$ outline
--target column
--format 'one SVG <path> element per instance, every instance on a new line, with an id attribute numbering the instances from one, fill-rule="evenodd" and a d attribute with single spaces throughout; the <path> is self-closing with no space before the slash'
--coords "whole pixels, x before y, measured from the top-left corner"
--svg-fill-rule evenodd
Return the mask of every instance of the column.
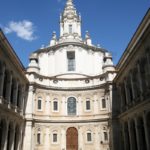
<path id="1" fill-rule="evenodd" d="M 131 125 L 129 119 L 128 122 L 128 129 L 129 137 L 129 141 L 130 149 L 133 150 L 134 150 L 132 146 L 132 138 Z"/>
<path id="2" fill-rule="evenodd" d="M 83 143 L 84 143 L 83 136 L 82 128 L 83 127 L 79 126 L 78 132 L 79 138 L 78 136 L 79 146 L 79 150 L 84 150 Z"/>
<path id="3" fill-rule="evenodd" d="M 32 146 L 33 141 L 32 136 L 32 122 L 31 121 L 27 121 L 26 124 L 25 130 L 24 141 L 23 146 L 23 150 L 32 150 L 33 147 Z"/>
<path id="4" fill-rule="evenodd" d="M 140 150 L 146 150 L 146 140 L 144 128 L 143 119 L 144 118 L 140 117 L 137 119 L 137 123 L 135 123 L 139 126 L 137 128 L 138 132 L 137 130 L 138 134 L 137 132 L 139 140 L 137 141 L 139 141 L 139 145 L 138 146 Z"/>
<path id="5" fill-rule="evenodd" d="M 4 80 L 5 72 L 5 68 L 4 65 L 1 69 L 0 76 L 0 99 L 2 97 L 3 93 Z"/>
<path id="6" fill-rule="evenodd" d="M 141 150 L 140 147 L 140 141 L 139 132 L 138 134 L 139 127 L 137 118 L 135 118 L 135 122 L 136 132 L 137 146 L 138 149 L 136 150 Z"/>
<path id="7" fill-rule="evenodd" d="M 125 142 L 124 146 L 125 144 L 125 150 L 130 150 L 130 146 L 129 135 L 128 124 L 126 123 L 125 122 L 123 126 L 124 132 L 123 130 L 124 136 L 124 144 Z"/>
<path id="8" fill-rule="evenodd" d="M 136 136 L 135 125 L 134 120 L 130 122 L 129 125 L 129 127 L 130 139 L 131 137 L 130 141 L 131 149 L 133 150 L 137 150 L 137 140 Z"/>
<path id="9" fill-rule="evenodd" d="M 140 67 L 139 62 L 138 62 L 137 66 L 138 74 L 139 86 L 141 94 L 143 92 L 142 85 L 142 80 Z"/>
<path id="10" fill-rule="evenodd" d="M 32 115 L 34 108 L 33 104 L 34 106 L 34 90 L 33 86 L 29 86 L 28 95 L 27 101 L 26 104 L 27 102 L 26 107 L 25 114 L 26 112 L 26 118 L 30 118 L 31 120 L 32 116 Z"/>
<path id="11" fill-rule="evenodd" d="M 120 84 L 117 88 L 117 89 L 119 93 L 121 104 L 121 109 L 120 107 L 121 112 L 123 112 L 125 105 L 124 99 L 123 99 L 122 86 Z M 117 96 L 116 98 L 118 99 Z M 116 93 L 116 90 L 115 91 Z"/>
<path id="12" fill-rule="evenodd" d="M 61 150 L 66 150 L 66 134 L 65 127 L 62 127 L 61 134 Z"/>
<path id="13" fill-rule="evenodd" d="M 2 150 L 6 150 L 7 149 L 8 135 L 9 126 L 9 122 L 8 121 L 5 125 L 5 128 L 3 128 L 3 137 L 2 146 Z"/>
<path id="14" fill-rule="evenodd" d="M 20 125 L 19 131 L 18 135 L 19 133 L 18 138 L 18 145 L 17 150 L 21 150 L 22 148 L 22 141 L 23 143 L 22 139 L 23 141 L 22 133 L 23 129 L 23 125 Z"/>
<path id="15" fill-rule="evenodd" d="M 127 104 L 128 106 L 130 102 L 129 99 L 128 91 L 127 86 L 127 81 L 126 80 L 124 81 L 125 91 Z"/>
<path id="16" fill-rule="evenodd" d="M 147 71 L 146 69 L 147 73 L 147 78 L 148 82 L 147 80 L 148 86 L 150 89 L 150 52 L 149 51 L 150 49 L 148 49 L 146 53 L 147 65 Z"/>
<path id="17" fill-rule="evenodd" d="M 14 125 L 11 129 L 10 138 L 10 145 L 9 146 L 10 150 L 14 150 L 14 144 L 15 140 L 14 142 L 15 136 L 15 129 Z"/>
<path id="18" fill-rule="evenodd" d="M 147 114 L 143 113 L 143 118 L 144 124 L 145 136 L 146 140 L 147 150 L 149 150 L 150 148 L 150 138 L 149 140 L 150 136 L 149 138 L 149 133 L 148 129 L 149 127 L 147 122 L 146 115 Z M 149 121 L 150 121 L 150 120 L 149 119 Z M 149 130 L 150 130 L 150 129 L 149 128 Z"/>
<path id="19" fill-rule="evenodd" d="M 112 92 L 113 88 L 112 85 L 109 85 L 109 90 L 108 97 L 107 95 L 108 101 L 106 98 L 106 105 L 108 108 L 109 113 L 113 112 L 112 111 L 112 98 L 113 100 Z"/>
<path id="20" fill-rule="evenodd" d="M 134 103 L 135 95 L 134 89 L 135 91 L 134 87 L 133 74 L 134 73 L 130 73 L 130 78 L 131 86 L 133 98 L 132 102 L 133 101 Z"/>

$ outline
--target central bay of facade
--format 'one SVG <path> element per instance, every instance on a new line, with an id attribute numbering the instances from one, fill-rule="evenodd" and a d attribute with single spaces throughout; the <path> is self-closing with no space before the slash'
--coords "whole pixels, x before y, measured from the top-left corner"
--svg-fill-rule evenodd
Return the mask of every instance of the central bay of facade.
<path id="1" fill-rule="evenodd" d="M 84 40 L 81 36 L 81 17 L 77 12 L 72 0 L 68 0 L 64 10 L 60 17 L 60 35 L 57 39 L 56 33 L 54 31 L 49 45 L 38 50 L 32 53 L 30 57 L 30 61 L 26 75 L 30 82 L 26 110 L 26 123 L 24 143 L 24 150 L 28 150 L 32 149 L 39 150 L 109 150 L 109 124 L 108 124 L 111 111 L 112 89 L 112 81 L 115 75 L 115 71 L 112 60 L 112 56 L 107 50 L 93 45 L 92 40 L 88 32 L 87 31 Z"/>

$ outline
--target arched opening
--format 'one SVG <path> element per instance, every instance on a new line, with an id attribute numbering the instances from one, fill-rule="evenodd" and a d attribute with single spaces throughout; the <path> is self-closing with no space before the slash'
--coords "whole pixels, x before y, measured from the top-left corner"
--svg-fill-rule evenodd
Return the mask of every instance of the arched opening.
<path id="1" fill-rule="evenodd" d="M 130 129 L 132 141 L 132 145 L 131 145 L 133 150 L 137 150 L 138 148 L 137 144 L 137 140 L 136 136 L 137 138 L 136 133 L 136 128 L 134 120 L 132 120 L 130 124 L 131 131 Z"/>
<path id="2" fill-rule="evenodd" d="M 70 128 L 68 128 L 67 132 L 66 136 L 67 134 L 66 140 L 66 144 L 67 150 L 78 150 L 78 132 L 76 128 L 72 127 Z"/>
<path id="3" fill-rule="evenodd" d="M 8 129 L 7 142 L 7 150 L 9 150 L 11 146 L 11 136 L 12 128 L 10 123 Z"/>
<path id="4" fill-rule="evenodd" d="M 129 132 L 128 123 L 125 123 L 124 126 L 124 138 L 125 148 L 126 150 L 130 150 L 131 148 L 129 136 Z"/>
<path id="5" fill-rule="evenodd" d="M 142 117 L 139 117 L 138 120 L 138 132 L 140 140 L 139 139 L 140 143 L 139 146 L 140 144 L 140 149 L 145 150 L 147 150 L 146 143 L 145 131 L 144 126 L 144 122 Z"/>
<path id="6" fill-rule="evenodd" d="M 4 79 L 3 92 L 3 97 L 6 101 L 7 95 L 7 87 L 9 75 L 9 72 L 6 70 L 5 69 Z"/>
<path id="7" fill-rule="evenodd" d="M 76 99 L 73 97 L 69 97 L 67 103 L 68 116 L 69 115 L 76 115 Z"/>
<path id="8" fill-rule="evenodd" d="M 6 141 L 7 127 L 6 121 L 2 119 L 0 122 L 0 149 L 3 149 L 4 147 L 4 145 Z"/>
<path id="9" fill-rule="evenodd" d="M 17 125 L 15 129 L 14 143 L 14 150 L 18 150 L 19 142 L 20 135 L 18 134 L 20 134 L 19 131 L 19 127 Z"/>
<path id="10" fill-rule="evenodd" d="M 2 140 L 2 121 L 0 119 L 0 148 L 1 150 Z"/>
<path id="11" fill-rule="evenodd" d="M 147 123 L 148 135 L 148 141 L 150 144 L 150 127 L 149 129 L 150 125 L 150 112 L 149 112 L 146 119 Z"/>

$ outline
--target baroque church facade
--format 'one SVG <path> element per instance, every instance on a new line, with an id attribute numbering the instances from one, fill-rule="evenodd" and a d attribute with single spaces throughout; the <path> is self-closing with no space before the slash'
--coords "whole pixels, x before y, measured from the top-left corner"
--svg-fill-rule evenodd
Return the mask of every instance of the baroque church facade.
<path id="1" fill-rule="evenodd" d="M 25 116 L 26 120 L 24 144 L 23 149 L 26 150 L 97 150 L 109 150 L 109 134 L 110 130 L 109 125 L 109 120 L 111 112 L 111 103 L 112 81 L 115 75 L 115 69 L 112 60 L 111 54 L 106 50 L 102 48 L 94 46 L 88 32 L 86 33 L 84 41 L 81 36 L 81 17 L 77 12 L 72 0 L 67 0 L 65 8 L 60 17 L 60 36 L 58 40 L 54 31 L 49 46 L 40 49 L 32 53 L 30 57 L 30 62 L 26 74 L 29 81 L 28 97 L 27 102 Z"/>
<path id="2" fill-rule="evenodd" d="M 115 68 L 114 67 L 111 54 L 106 50 L 92 44 L 92 39 L 87 31 L 84 40 L 81 36 L 81 17 L 77 12 L 72 0 L 67 0 L 64 10 L 60 17 L 60 35 L 58 39 L 53 31 L 52 38 L 48 46 L 39 49 L 32 53 L 29 58 L 30 61 L 27 69 L 25 69 L 9 42 L 0 29 L 0 150 L 150 150 L 150 99 L 150 31 L 150 9 L 146 14 Z"/>

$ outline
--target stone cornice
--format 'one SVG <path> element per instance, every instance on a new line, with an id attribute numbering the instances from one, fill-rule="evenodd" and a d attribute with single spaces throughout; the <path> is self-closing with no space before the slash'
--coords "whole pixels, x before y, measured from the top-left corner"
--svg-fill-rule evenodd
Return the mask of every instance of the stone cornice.
<path id="1" fill-rule="evenodd" d="M 34 86 L 35 90 L 37 88 L 48 90 L 64 91 L 83 91 L 90 90 L 101 89 L 108 88 L 108 85 L 112 84 L 112 82 L 107 82 L 103 84 L 99 85 L 92 86 L 82 87 L 61 87 L 47 86 L 35 83 L 36 82 L 32 82 L 28 85 L 30 86 Z"/>
<path id="2" fill-rule="evenodd" d="M 95 46 L 90 46 L 83 43 L 77 42 L 62 42 L 64 43 L 59 43 L 53 46 L 44 48 L 42 49 L 40 49 L 34 52 L 35 53 L 40 53 L 52 51 L 55 51 L 60 48 L 65 47 L 70 45 L 77 46 L 84 48 L 88 50 L 92 50 L 96 52 L 100 52 L 99 51 L 103 53 L 107 52 L 108 51 L 102 48 L 99 48 Z"/>
<path id="3" fill-rule="evenodd" d="M 116 67 L 116 68 L 118 71 L 118 73 L 114 80 L 115 81 L 116 81 L 125 69 L 130 63 L 131 60 L 132 62 L 132 57 L 133 59 L 138 51 L 138 47 L 143 43 L 145 36 L 149 34 L 150 32 L 150 9 L 149 9 L 146 14 L 142 21 L 141 22 L 133 36 L 124 52 L 119 61 Z"/>
<path id="4" fill-rule="evenodd" d="M 101 122 L 105 122 L 109 120 L 109 118 L 105 118 L 101 119 L 91 119 L 87 120 L 89 119 L 85 120 L 65 120 L 59 121 L 61 120 L 56 121 L 55 119 L 55 121 L 51 120 L 45 120 L 37 119 L 33 119 L 33 122 L 38 123 L 92 123 Z"/>
<path id="5" fill-rule="evenodd" d="M 14 66 L 15 67 L 17 68 L 18 72 L 19 73 L 20 73 L 26 82 L 28 82 L 27 78 L 25 76 L 25 69 L 22 63 L 16 53 L 7 39 L 3 33 L 1 29 L 0 30 L 0 45 L 3 49 L 4 47 L 4 52 L 8 57 L 11 62 Z"/>
<path id="6" fill-rule="evenodd" d="M 82 80 L 90 80 L 94 79 L 103 78 L 109 73 L 116 73 L 116 71 L 109 71 L 105 73 L 99 75 L 93 76 L 83 75 L 87 77 L 83 78 L 58 78 L 60 77 L 57 77 L 61 75 L 51 76 L 51 77 L 38 74 L 34 72 L 26 72 L 26 74 L 30 74 L 28 75 L 33 74 L 37 77 L 43 79 L 57 80 L 61 81 L 64 80 L 62 81 L 67 81 Z M 84 74 L 80 74 L 78 75 L 82 75 Z M 61 74 L 64 75 L 66 74 Z"/>

